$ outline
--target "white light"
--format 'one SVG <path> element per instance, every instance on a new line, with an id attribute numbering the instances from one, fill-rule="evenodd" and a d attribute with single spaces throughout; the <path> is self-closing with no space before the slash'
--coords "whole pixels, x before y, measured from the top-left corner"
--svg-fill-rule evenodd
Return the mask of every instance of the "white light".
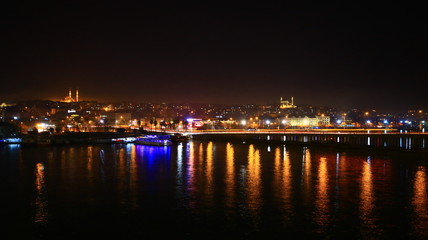
<path id="1" fill-rule="evenodd" d="M 16 120 L 19 118 L 16 116 L 14 116 L 13 119 Z"/>
<path id="2" fill-rule="evenodd" d="M 286 120 L 282 120 L 282 124 L 286 124 L 288 122 Z"/>
<path id="3" fill-rule="evenodd" d="M 8 138 L 4 140 L 6 141 L 4 142 L 13 143 L 18 143 L 22 141 L 22 139 L 20 138 Z"/>
<path id="4" fill-rule="evenodd" d="M 247 124 L 246 123 L 246 120 L 242 120 L 241 123 L 243 125 Z"/>
<path id="5" fill-rule="evenodd" d="M 367 120 L 366 123 L 369 124 L 372 122 L 369 120 Z"/>
<path id="6" fill-rule="evenodd" d="M 341 120 L 337 120 L 337 124 L 340 124 L 342 121 Z"/>
<path id="7" fill-rule="evenodd" d="M 268 124 L 269 126 L 270 122 L 269 120 L 268 120 L 266 120 L 266 124 Z"/>

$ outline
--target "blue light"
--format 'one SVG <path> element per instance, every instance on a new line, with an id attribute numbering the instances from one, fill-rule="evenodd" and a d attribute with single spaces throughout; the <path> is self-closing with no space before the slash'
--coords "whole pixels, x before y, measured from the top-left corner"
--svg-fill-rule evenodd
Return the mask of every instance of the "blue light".
<path id="1" fill-rule="evenodd" d="M 4 139 L 0 139 L 0 143 L 18 143 L 22 142 L 22 138 L 8 138 Z"/>

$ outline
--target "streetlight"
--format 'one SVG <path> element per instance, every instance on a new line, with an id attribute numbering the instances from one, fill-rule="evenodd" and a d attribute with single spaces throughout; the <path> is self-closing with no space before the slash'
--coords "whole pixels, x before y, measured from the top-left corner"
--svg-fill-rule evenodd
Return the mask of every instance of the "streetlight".
<path id="1" fill-rule="evenodd" d="M 266 120 L 265 122 L 269 129 L 270 122 L 271 124 L 270 120 Z"/>
<path id="2" fill-rule="evenodd" d="M 286 126 L 287 120 L 286 122 L 285 118 L 283 121 L 282 119 L 282 123 L 284 126 L 284 130 L 285 132 Z"/>
<path id="3" fill-rule="evenodd" d="M 247 121 L 245 120 L 241 120 L 241 124 L 244 128 L 247 123 Z"/>

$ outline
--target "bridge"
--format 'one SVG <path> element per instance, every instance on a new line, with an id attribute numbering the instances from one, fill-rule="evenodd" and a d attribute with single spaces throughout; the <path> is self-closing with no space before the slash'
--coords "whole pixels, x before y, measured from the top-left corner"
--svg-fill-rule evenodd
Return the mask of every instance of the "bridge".
<path id="1" fill-rule="evenodd" d="M 254 142 L 276 143 L 283 144 L 318 145 L 376 148 L 389 149 L 414 150 L 419 150 L 428 151 L 427 142 L 428 144 L 428 134 L 424 132 L 420 132 L 400 131 L 396 129 L 311 129 L 307 130 L 301 129 L 259 129 L 255 130 L 233 129 L 222 129 L 220 130 L 200 130 L 182 131 L 178 133 L 190 136 L 194 139 L 203 140 L 222 140 L 231 141 Z M 177 131 L 165 131 L 171 133 L 177 133 Z"/>

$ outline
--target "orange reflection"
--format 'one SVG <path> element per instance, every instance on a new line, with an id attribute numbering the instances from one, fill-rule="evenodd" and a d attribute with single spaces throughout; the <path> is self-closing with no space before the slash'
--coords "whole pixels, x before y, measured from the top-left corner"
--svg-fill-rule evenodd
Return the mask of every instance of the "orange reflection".
<path id="1" fill-rule="evenodd" d="M 225 181 L 226 187 L 226 205 L 229 207 L 233 207 L 234 197 L 235 199 L 234 192 L 235 182 L 234 177 L 234 173 L 235 169 L 234 164 L 234 148 L 232 144 L 231 143 L 227 143 L 226 150 L 226 177 Z"/>
<path id="2" fill-rule="evenodd" d="M 374 205 L 373 186 L 373 179 L 371 165 L 371 161 L 369 157 L 368 160 L 363 162 L 363 166 L 361 180 L 360 206 L 360 217 L 363 222 L 364 226 L 370 227 L 373 223 L 373 218 L 372 214 Z"/>
<path id="3" fill-rule="evenodd" d="M 288 151 L 287 153 L 284 147 L 283 160 L 283 169 L 284 167 L 283 174 L 283 181 L 285 193 L 285 198 L 288 199 L 290 198 L 292 187 L 291 181 L 292 177 L 291 170 L 290 157 Z"/>
<path id="4" fill-rule="evenodd" d="M 118 152 L 118 163 L 117 167 L 118 177 L 118 187 L 119 191 L 125 191 L 125 190 L 127 186 L 128 179 L 126 177 L 126 173 L 127 169 L 126 166 L 125 153 L 123 148 L 120 148 Z"/>
<path id="5" fill-rule="evenodd" d="M 88 157 L 87 155 L 88 162 L 87 160 L 87 169 L 90 175 L 89 176 L 91 179 L 92 177 L 92 171 L 93 155 L 93 151 L 94 151 L 92 146 L 88 146 L 87 151 L 88 149 L 87 153 Z"/>
<path id="6" fill-rule="evenodd" d="M 415 232 L 428 234 L 427 229 L 428 231 L 428 207 L 427 188 L 426 171 L 424 166 L 420 166 L 415 174 L 414 184 L 413 189 L 414 190 L 412 202 L 414 208 L 414 212 L 416 216 L 415 227 L 418 230 Z M 423 237 L 427 237 L 426 235 Z"/>
<path id="7" fill-rule="evenodd" d="M 203 154 L 204 152 L 203 145 L 201 142 L 199 145 L 199 160 L 202 160 L 204 158 Z"/>
<path id="8" fill-rule="evenodd" d="M 324 232 L 325 228 L 329 225 L 329 219 L 328 215 L 329 207 L 329 198 L 328 194 L 329 190 L 329 180 L 328 175 L 327 160 L 325 157 L 321 157 L 318 169 L 318 178 L 317 191 L 317 195 L 315 203 L 316 206 L 315 221 L 321 228 L 320 229 L 321 232 Z"/>
<path id="9" fill-rule="evenodd" d="M 291 201 L 292 186 L 291 181 L 292 178 L 291 171 L 290 157 L 284 146 L 281 159 L 281 150 L 278 146 L 275 150 L 274 172 L 276 183 L 274 187 L 281 194 L 277 197 L 283 202 L 280 205 L 284 207 L 284 216 L 286 221 L 290 220 L 292 216 L 292 211 L 293 205 Z"/>
<path id="10" fill-rule="evenodd" d="M 305 148 L 303 152 L 303 161 L 302 159 L 303 167 L 303 185 L 306 196 L 305 200 L 309 200 L 310 199 L 308 195 L 309 195 L 312 189 L 311 188 L 311 155 L 310 150 Z"/>
<path id="11" fill-rule="evenodd" d="M 47 223 L 48 219 L 48 214 L 46 194 L 45 172 L 44 164 L 40 163 L 36 163 L 35 176 L 35 185 L 36 191 L 35 210 L 35 214 L 34 221 L 38 223 Z"/>
<path id="12" fill-rule="evenodd" d="M 213 198 L 213 193 L 214 189 L 213 184 L 213 143 L 214 142 L 210 141 L 207 146 L 206 151 L 206 168 L 205 166 L 206 172 L 205 170 L 206 180 L 207 184 L 205 188 L 206 192 L 207 202 L 208 203 L 212 204 Z"/>
<path id="13" fill-rule="evenodd" d="M 277 183 L 275 186 L 279 186 L 281 184 L 279 184 L 281 177 L 281 154 L 280 149 L 278 146 L 275 150 L 274 168 L 274 173 L 275 179 Z"/>
<path id="14" fill-rule="evenodd" d="M 260 209 L 261 199 L 261 185 L 260 172 L 261 168 L 260 163 L 260 154 L 258 149 L 256 150 L 252 144 L 249 146 L 248 155 L 248 199 L 249 209 L 256 210 Z"/>

